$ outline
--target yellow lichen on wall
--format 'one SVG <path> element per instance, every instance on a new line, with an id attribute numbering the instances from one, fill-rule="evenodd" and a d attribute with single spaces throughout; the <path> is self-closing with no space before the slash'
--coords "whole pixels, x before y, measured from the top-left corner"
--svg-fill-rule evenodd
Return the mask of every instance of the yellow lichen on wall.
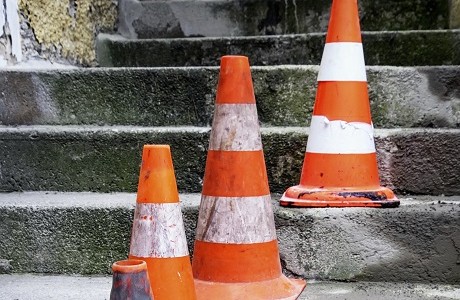
<path id="1" fill-rule="evenodd" d="M 460 28 L 460 0 L 451 0 L 450 17 L 450 27 L 451 29 L 455 29 Z"/>
<path id="2" fill-rule="evenodd" d="M 113 0 L 19 0 L 20 9 L 28 19 L 38 42 L 47 48 L 55 47 L 60 50 L 62 56 L 67 58 L 74 59 L 81 63 L 92 63 L 95 59 L 95 53 L 94 44 L 97 31 L 102 28 L 112 29 L 116 21 L 117 12 L 116 5 Z"/>

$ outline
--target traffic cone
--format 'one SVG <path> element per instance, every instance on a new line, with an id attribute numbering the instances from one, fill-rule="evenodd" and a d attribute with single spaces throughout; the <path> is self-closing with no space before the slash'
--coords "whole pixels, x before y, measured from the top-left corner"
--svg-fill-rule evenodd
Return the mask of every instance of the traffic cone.
<path id="1" fill-rule="evenodd" d="M 252 82 L 248 58 L 243 56 L 224 56 L 221 61 L 221 65 L 215 110 L 205 171 L 192 265 L 198 299 L 296 299 L 305 287 L 305 281 L 301 280 L 289 279 L 282 274 L 272 208 Z"/>
<path id="2" fill-rule="evenodd" d="M 147 145 L 143 147 L 142 164 L 140 172 L 136 207 L 133 224 L 129 258 L 146 261 L 152 289 L 155 300 L 174 299 L 196 299 L 192 272 L 177 188 L 169 145 Z"/>
<path id="3" fill-rule="evenodd" d="M 147 270 L 147 266 L 145 262 L 141 260 L 125 260 L 116 262 L 112 265 L 113 277 L 113 282 L 109 300 L 120 300 L 135 299 L 154 300 L 151 289 Z"/>
<path id="4" fill-rule="evenodd" d="M 357 0 L 333 0 L 326 43 L 318 76 L 318 87 L 300 183 L 301 184 L 290 188 L 285 192 L 280 201 L 282 206 L 312 207 L 349 207 L 353 206 L 386 207 L 397 207 L 400 203 L 391 190 L 380 186 L 367 85 L 367 81 L 359 21 Z"/>

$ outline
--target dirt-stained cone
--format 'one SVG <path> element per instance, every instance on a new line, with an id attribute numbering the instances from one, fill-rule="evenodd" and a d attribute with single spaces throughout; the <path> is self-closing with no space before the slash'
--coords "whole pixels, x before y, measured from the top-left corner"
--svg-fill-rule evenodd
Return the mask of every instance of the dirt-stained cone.
<path id="1" fill-rule="evenodd" d="M 193 261 L 193 270 L 198 299 L 296 299 L 305 287 L 304 280 L 289 279 L 282 274 L 270 195 L 252 81 L 248 59 L 243 56 L 224 56 L 221 61 L 220 73 L 215 110 L 206 164 L 200 209 L 197 227 Z"/>
<path id="2" fill-rule="evenodd" d="M 178 299 L 191 300 L 196 299 L 192 272 L 177 188 L 169 145 L 145 145 L 143 151 L 142 164 L 140 172 L 136 207 L 133 225 L 129 258 L 146 261 L 152 289 L 155 300 Z"/>
<path id="3" fill-rule="evenodd" d="M 290 188 L 285 192 L 280 201 L 282 206 L 313 207 L 340 207 L 357 206 L 380 207 L 396 207 L 400 203 L 391 190 L 380 186 L 370 107 L 364 58 L 359 21 L 357 0 L 334 0 L 333 2 L 327 37 L 318 78 L 318 87 L 306 151 L 300 184 Z"/>

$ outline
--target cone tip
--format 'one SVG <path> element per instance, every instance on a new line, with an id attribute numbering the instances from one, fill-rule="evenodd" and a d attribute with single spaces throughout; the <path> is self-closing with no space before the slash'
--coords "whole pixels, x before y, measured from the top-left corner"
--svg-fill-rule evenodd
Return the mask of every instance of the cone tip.
<path id="1" fill-rule="evenodd" d="M 230 75 L 236 73 L 244 73 L 249 72 L 250 69 L 248 57 L 239 55 L 226 55 L 221 58 L 221 64 L 220 69 L 221 75 Z"/>
<path id="2" fill-rule="evenodd" d="M 249 60 L 247 56 L 239 55 L 226 55 L 221 57 L 221 63 L 224 62 L 229 62 L 235 63 L 239 62 L 244 63 L 246 62 L 249 63 Z"/>
<path id="3" fill-rule="evenodd" d="M 341 42 L 352 42 L 361 43 L 361 36 L 360 25 L 357 0 L 334 0 L 332 4 L 330 20 L 329 21 L 328 32 L 326 38 L 326 43 Z"/>
<path id="4" fill-rule="evenodd" d="M 229 55 L 221 57 L 221 61 L 219 80 L 216 103 L 223 104 L 255 104 L 255 99 L 249 62 L 248 57 L 237 55 Z"/>
<path id="5" fill-rule="evenodd" d="M 168 150 L 170 149 L 170 145 L 144 145 L 143 148 L 146 149 L 168 149 Z"/>
<path id="6" fill-rule="evenodd" d="M 145 145 L 143 149 L 142 162 L 139 179 L 137 199 L 137 203 L 177 203 L 179 199 L 170 148 L 170 145 Z"/>

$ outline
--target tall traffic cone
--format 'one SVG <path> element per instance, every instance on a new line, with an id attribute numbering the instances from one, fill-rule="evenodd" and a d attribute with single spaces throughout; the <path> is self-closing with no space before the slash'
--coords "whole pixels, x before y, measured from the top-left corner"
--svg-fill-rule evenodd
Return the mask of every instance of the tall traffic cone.
<path id="1" fill-rule="evenodd" d="M 282 206 L 315 207 L 346 207 L 350 206 L 395 207 L 400 203 L 391 190 L 380 186 L 367 86 L 367 81 L 359 21 L 357 0 L 334 0 L 333 2 L 326 42 L 318 78 L 318 87 L 304 162 L 300 184 L 290 188 L 285 192 L 280 201 Z"/>
<path id="2" fill-rule="evenodd" d="M 169 145 L 147 145 L 143 147 L 142 164 L 140 172 L 136 207 L 133 225 L 129 258 L 142 260 L 146 262 L 153 293 L 155 300 L 174 299 L 196 299 L 192 272 L 177 188 Z"/>
<path id="3" fill-rule="evenodd" d="M 282 274 L 272 208 L 252 82 L 248 59 L 243 56 L 224 56 L 221 61 L 221 65 L 215 110 L 205 171 L 202 196 L 197 227 L 193 261 L 192 265 L 198 299 L 296 299 L 305 287 L 305 281 L 289 279 Z"/>
<path id="4" fill-rule="evenodd" d="M 137 299 L 154 300 L 147 271 L 147 266 L 145 262 L 140 260 L 125 260 L 116 262 L 112 265 L 113 277 L 113 282 L 109 300 L 118 300 Z"/>

